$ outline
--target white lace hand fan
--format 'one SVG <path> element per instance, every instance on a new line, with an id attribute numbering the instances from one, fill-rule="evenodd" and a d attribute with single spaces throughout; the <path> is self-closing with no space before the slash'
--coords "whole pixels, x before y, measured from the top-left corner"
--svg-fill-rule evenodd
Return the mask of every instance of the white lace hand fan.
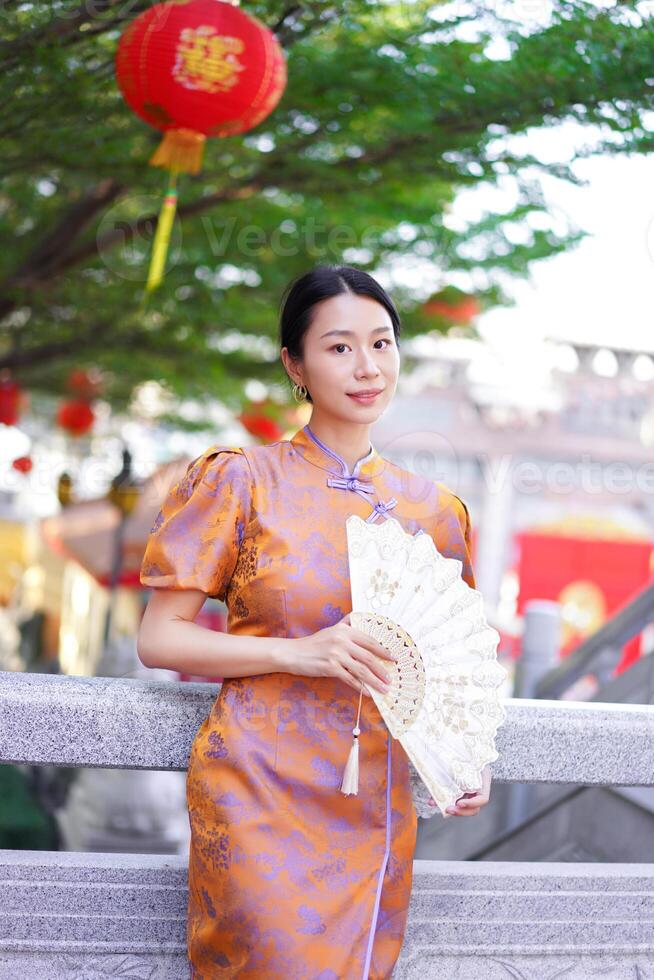
<path id="1" fill-rule="evenodd" d="M 481 592 L 470 587 L 461 576 L 462 561 L 440 555 L 431 536 L 425 532 L 409 535 L 395 518 L 388 517 L 382 524 L 367 523 L 355 514 L 346 519 L 352 609 L 349 622 L 398 655 L 397 662 L 383 661 L 392 682 L 387 693 L 368 688 L 392 736 L 400 740 L 409 758 L 413 802 L 418 816 L 431 817 L 437 808 L 427 802 L 431 795 L 444 817 L 450 816 L 446 811 L 463 793 L 477 790 L 482 786 L 481 772 L 485 765 L 499 757 L 494 742 L 497 729 L 507 717 L 498 692 L 508 672 L 496 660 L 499 635 L 486 621 Z M 358 793 L 358 721 L 357 717 L 352 748 L 340 790 L 346 794 Z"/>

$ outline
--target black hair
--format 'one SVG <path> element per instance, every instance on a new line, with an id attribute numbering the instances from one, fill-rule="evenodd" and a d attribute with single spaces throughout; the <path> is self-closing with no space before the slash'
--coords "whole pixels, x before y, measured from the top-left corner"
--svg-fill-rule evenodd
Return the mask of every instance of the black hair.
<path id="1" fill-rule="evenodd" d="M 401 327 L 400 316 L 393 301 L 381 285 L 368 272 L 346 265 L 319 265 L 302 274 L 288 284 L 283 294 L 279 328 L 280 347 L 287 347 L 290 355 L 295 358 L 302 358 L 304 337 L 311 324 L 315 306 L 324 300 L 343 293 L 351 293 L 371 298 L 381 304 L 387 311 L 391 319 L 396 342 L 398 346 Z M 307 402 L 312 402 L 311 395 L 307 392 Z"/>

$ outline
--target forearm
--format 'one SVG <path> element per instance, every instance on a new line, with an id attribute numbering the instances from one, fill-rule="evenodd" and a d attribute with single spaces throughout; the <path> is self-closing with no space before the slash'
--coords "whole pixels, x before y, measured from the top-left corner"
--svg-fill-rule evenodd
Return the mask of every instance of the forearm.
<path id="1" fill-rule="evenodd" d="M 294 641 L 287 638 L 236 635 L 212 630 L 188 620 L 172 618 L 151 627 L 143 624 L 138 636 L 137 645 L 139 658 L 148 667 L 169 669 L 177 672 L 205 676 L 236 677 L 268 673 L 284 670 L 288 645 Z"/>

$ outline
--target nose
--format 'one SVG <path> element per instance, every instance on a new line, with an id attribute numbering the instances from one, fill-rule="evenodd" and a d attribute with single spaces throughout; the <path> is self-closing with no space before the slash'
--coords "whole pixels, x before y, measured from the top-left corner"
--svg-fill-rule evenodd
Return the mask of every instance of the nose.
<path id="1" fill-rule="evenodd" d="M 368 350 L 364 349 L 360 353 L 358 359 L 355 373 L 357 377 L 365 376 L 366 377 L 377 376 L 380 372 L 379 368 L 373 355 Z"/>

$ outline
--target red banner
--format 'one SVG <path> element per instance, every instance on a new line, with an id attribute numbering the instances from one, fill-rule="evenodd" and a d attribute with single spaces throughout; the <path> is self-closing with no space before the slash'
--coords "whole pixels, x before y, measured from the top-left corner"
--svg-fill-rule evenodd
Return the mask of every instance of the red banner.
<path id="1" fill-rule="evenodd" d="M 561 602 L 563 615 L 562 655 L 566 655 L 586 637 L 595 631 L 622 606 L 633 598 L 651 580 L 654 569 L 654 550 L 651 542 L 631 539 L 602 540 L 532 532 L 524 532 L 516 536 L 519 552 L 519 576 L 520 586 L 517 611 L 522 615 L 526 601 L 533 599 L 549 599 Z M 623 655 L 614 672 L 618 675 L 640 657 L 640 636 L 636 636 L 623 647 Z"/>

